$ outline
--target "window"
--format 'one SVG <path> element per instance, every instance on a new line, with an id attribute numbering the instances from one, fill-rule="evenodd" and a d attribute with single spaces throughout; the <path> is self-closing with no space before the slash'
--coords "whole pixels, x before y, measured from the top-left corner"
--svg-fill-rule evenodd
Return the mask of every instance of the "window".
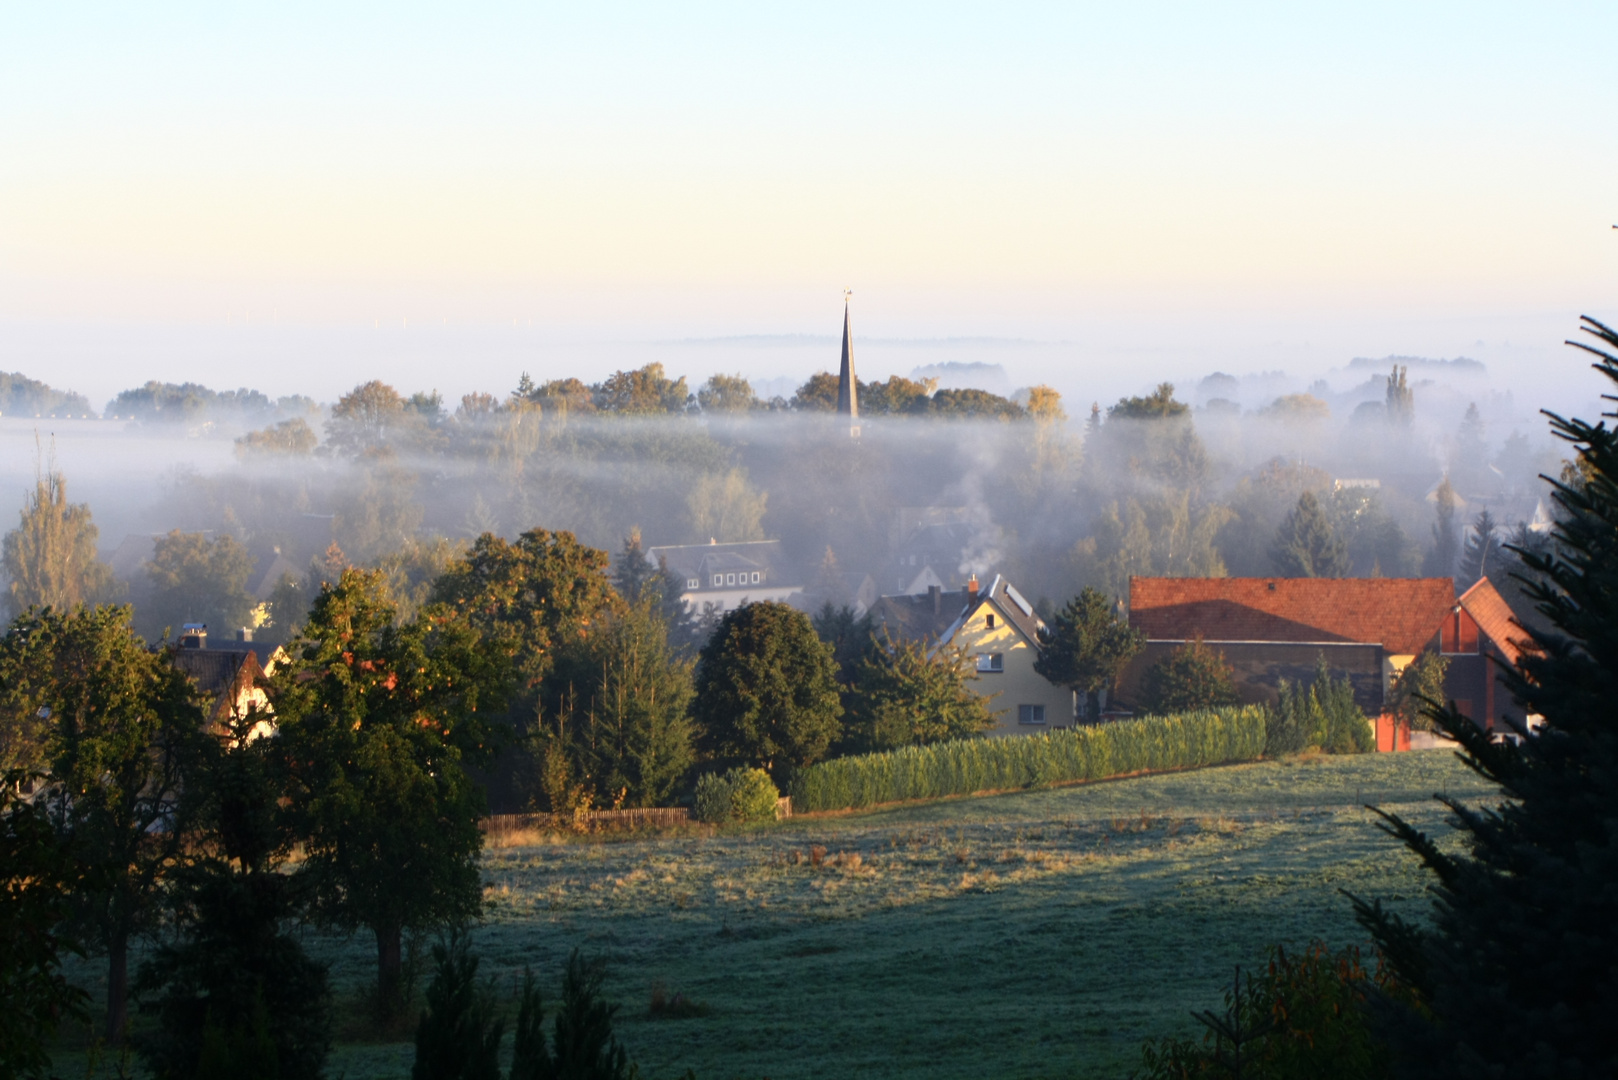
<path id="1" fill-rule="evenodd" d="M 751 582 L 755 584 L 761 582 L 761 572 L 753 572 L 751 575 Z"/>
<path id="2" fill-rule="evenodd" d="M 977 659 L 977 672 L 1003 672 L 1003 654 L 978 654 Z"/>
<path id="3" fill-rule="evenodd" d="M 697 578 L 689 578 L 687 584 L 687 589 L 697 589 L 700 585 L 700 580 Z"/>
<path id="4" fill-rule="evenodd" d="M 986 615 L 986 628 L 990 630 L 994 629 L 996 624 L 995 615 L 991 613 Z"/>
<path id="5" fill-rule="evenodd" d="M 722 586 L 723 582 L 723 575 L 717 574 L 713 576 L 713 585 L 716 587 Z"/>
<path id="6" fill-rule="evenodd" d="M 1019 704 L 1018 709 L 1018 722 L 1022 724 L 1045 724 L 1045 706 L 1041 704 Z"/>
<path id="7" fill-rule="evenodd" d="M 726 585 L 734 585 L 736 582 L 736 575 L 733 573 L 726 575 Z"/>

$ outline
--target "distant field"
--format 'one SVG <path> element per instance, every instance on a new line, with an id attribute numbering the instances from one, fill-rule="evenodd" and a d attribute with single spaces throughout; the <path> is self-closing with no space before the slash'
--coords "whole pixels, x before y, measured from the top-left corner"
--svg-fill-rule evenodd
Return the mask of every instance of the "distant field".
<path id="1" fill-rule="evenodd" d="M 691 1066 L 703 1080 L 851 1077 L 1120 1077 L 1134 1067 L 1143 1038 L 1192 1029 L 1187 1010 L 1214 1004 L 1234 965 L 1260 960 L 1267 944 L 1360 940 L 1339 887 L 1395 900 L 1420 913 L 1424 883 L 1410 859 L 1374 828 L 1362 801 L 1397 808 L 1433 832 L 1445 832 L 1434 791 L 1472 799 L 1490 794 L 1449 752 L 1433 752 L 1258 764 L 788 822 L 732 835 L 569 841 L 491 851 L 487 858 L 489 912 L 475 939 L 485 967 L 509 987 L 528 963 L 552 986 L 570 948 L 580 946 L 610 963 L 609 996 L 622 1004 L 618 1031 L 649 1077 L 674 1077 Z M 336 1047 L 328 1072 L 351 1080 L 409 1076 L 409 1042 L 346 1043 Z M 311 938 L 347 998 L 374 970 L 371 941 Z M 709 1014 L 683 1020 L 647 1018 L 654 982 L 708 1005 Z M 826 847 L 828 866 L 792 861 L 815 845 Z"/>

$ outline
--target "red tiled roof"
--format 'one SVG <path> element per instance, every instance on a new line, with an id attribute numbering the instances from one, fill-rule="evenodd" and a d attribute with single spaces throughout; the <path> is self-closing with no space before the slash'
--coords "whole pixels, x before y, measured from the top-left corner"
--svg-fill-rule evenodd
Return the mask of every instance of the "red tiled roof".
<path id="1" fill-rule="evenodd" d="M 1487 577 L 1479 580 L 1459 598 L 1459 603 L 1487 637 L 1495 643 L 1510 664 L 1516 665 L 1523 651 L 1522 643 L 1529 643 L 1529 635 L 1518 623 L 1512 610 Z"/>
<path id="2" fill-rule="evenodd" d="M 1391 654 L 1411 654 L 1422 651 L 1434 638 L 1456 601 L 1451 578 L 1392 579 L 1260 578 L 1130 578 L 1130 623 L 1154 640 L 1184 640 L 1199 635 L 1210 641 L 1338 642 L 1378 643 Z"/>

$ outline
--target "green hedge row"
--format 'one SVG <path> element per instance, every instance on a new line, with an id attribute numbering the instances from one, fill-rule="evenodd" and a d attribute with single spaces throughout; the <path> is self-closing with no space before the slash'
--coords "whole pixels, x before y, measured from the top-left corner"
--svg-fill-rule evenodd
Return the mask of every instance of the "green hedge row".
<path id="1" fill-rule="evenodd" d="M 1165 716 L 1146 717 L 1025 736 L 963 739 L 821 762 L 799 772 L 790 787 L 795 812 L 857 808 L 883 803 L 1105 778 L 1136 772 L 1176 769 L 1258 759 L 1265 749 L 1267 710 L 1260 706 L 1243 706 Z"/>

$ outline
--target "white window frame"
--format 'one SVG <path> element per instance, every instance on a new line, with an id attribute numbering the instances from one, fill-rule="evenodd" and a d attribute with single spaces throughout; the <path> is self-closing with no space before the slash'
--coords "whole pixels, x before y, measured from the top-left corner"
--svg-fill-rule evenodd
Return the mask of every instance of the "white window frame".
<path id="1" fill-rule="evenodd" d="M 714 587 L 722 587 L 723 583 L 723 574 L 715 574 L 713 577 L 713 583 Z"/>
<path id="2" fill-rule="evenodd" d="M 1045 706 L 1041 704 L 1018 704 L 1018 722 L 1022 724 L 1041 725 L 1046 723 L 1045 714 Z"/>
<path id="3" fill-rule="evenodd" d="M 726 585 L 730 586 L 735 584 L 735 579 L 736 575 L 733 573 L 728 573 L 726 576 Z"/>
<path id="4" fill-rule="evenodd" d="M 700 579 L 694 577 L 688 579 L 687 589 L 696 589 L 700 587 Z"/>
<path id="5" fill-rule="evenodd" d="M 758 584 L 761 580 L 761 572 L 753 572 L 751 575 L 751 583 Z"/>
<path id="6" fill-rule="evenodd" d="M 977 671 L 981 673 L 1004 673 L 1004 658 L 1002 653 L 984 653 L 977 655 Z"/>

